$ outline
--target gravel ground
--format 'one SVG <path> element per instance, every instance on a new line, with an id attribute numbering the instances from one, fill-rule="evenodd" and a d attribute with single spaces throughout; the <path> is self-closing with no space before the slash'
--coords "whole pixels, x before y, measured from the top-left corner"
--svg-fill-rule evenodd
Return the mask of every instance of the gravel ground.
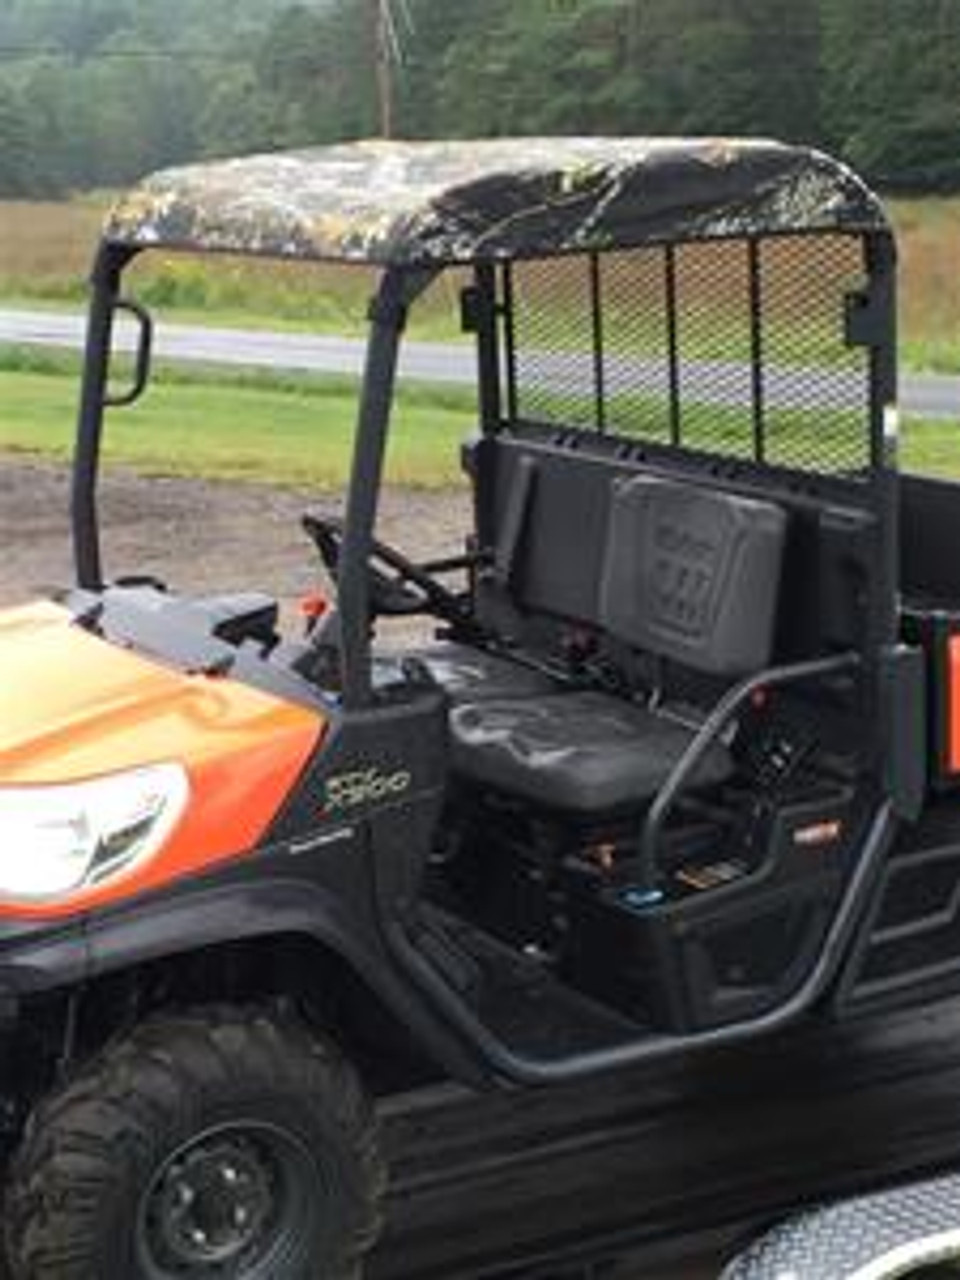
<path id="1" fill-rule="evenodd" d="M 146 479 L 128 472 L 112 472 L 102 482 L 101 520 L 107 572 L 113 577 L 132 572 L 154 575 L 185 591 L 263 590 L 289 604 L 317 585 L 317 556 L 300 528 L 300 516 L 309 509 L 335 513 L 340 501 L 308 491 L 244 484 L 177 479 Z M 10 604 L 72 581 L 68 524 L 69 476 L 64 467 L 4 459 L 0 475 L 0 545 L 5 550 L 0 569 L 0 603 Z M 464 491 L 423 492 L 385 491 L 379 530 L 381 537 L 420 558 L 460 550 L 468 516 L 468 498 Z"/>
<path id="2" fill-rule="evenodd" d="M 298 523 L 303 512 L 311 508 L 335 512 L 338 502 L 308 491 L 180 479 L 148 479 L 122 472 L 105 476 L 102 489 L 102 518 L 107 568 L 111 575 L 134 572 L 153 574 L 182 590 L 262 590 L 278 597 L 288 607 L 318 583 L 317 558 Z M 72 582 L 68 529 L 69 475 L 64 467 L 4 459 L 0 473 L 0 605 L 16 604 Z M 436 493 L 388 492 L 384 496 L 379 533 L 418 559 L 459 550 L 469 516 L 467 494 L 460 490 Z M 707 1260 L 694 1270 L 657 1269 L 657 1275 L 631 1276 L 631 1280 L 710 1280 L 717 1275 L 717 1262 Z"/>

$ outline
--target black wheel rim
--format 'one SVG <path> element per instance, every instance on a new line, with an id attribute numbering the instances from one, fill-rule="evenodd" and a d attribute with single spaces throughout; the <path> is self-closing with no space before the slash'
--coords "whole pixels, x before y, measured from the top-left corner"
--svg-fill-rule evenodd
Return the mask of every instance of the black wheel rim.
<path id="1" fill-rule="evenodd" d="M 209 1129 L 173 1152 L 158 1169 L 141 1201 L 136 1228 L 136 1249 L 140 1266 L 147 1280 L 264 1280 L 293 1272 L 308 1260 L 328 1198 L 327 1180 L 319 1163 L 296 1134 L 272 1125 L 244 1121 Z"/>

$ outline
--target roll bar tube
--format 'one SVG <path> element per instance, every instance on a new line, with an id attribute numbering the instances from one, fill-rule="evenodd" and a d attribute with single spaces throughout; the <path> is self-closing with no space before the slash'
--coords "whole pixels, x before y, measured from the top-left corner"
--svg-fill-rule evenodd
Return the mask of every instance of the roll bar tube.
<path id="1" fill-rule="evenodd" d="M 148 310 L 139 303 L 131 299 L 119 298 L 114 302 L 114 313 L 123 312 L 130 316 L 137 323 L 138 337 L 132 383 L 126 391 L 107 392 L 104 397 L 104 406 L 112 408 L 131 406 L 139 400 L 148 386 L 151 368 L 154 337 L 154 321 Z"/>
<path id="2" fill-rule="evenodd" d="M 642 871 L 645 884 L 654 885 L 658 864 L 658 846 L 668 818 L 682 794 L 690 785 L 698 768 L 733 718 L 748 701 L 757 694 L 770 689 L 794 686 L 858 670 L 862 664 L 861 656 L 853 651 L 769 669 L 738 683 L 727 692 L 705 720 L 667 778 L 650 807 L 641 833 L 640 848 Z"/>
<path id="3" fill-rule="evenodd" d="M 340 649 L 344 699 L 347 709 L 367 707 L 371 699 L 371 627 L 368 567 L 374 537 L 388 433 L 395 388 L 400 344 L 410 306 L 437 276 L 436 268 L 392 268 L 385 272 L 369 309 L 370 328 L 347 502 L 338 588 L 338 605 L 340 620 Z"/>
<path id="4" fill-rule="evenodd" d="M 480 1021 L 429 958 L 417 948 L 399 921 L 387 925 L 386 938 L 397 960 L 459 1034 L 481 1054 L 489 1068 L 510 1082 L 534 1086 L 573 1083 L 600 1072 L 632 1068 L 684 1053 L 731 1046 L 777 1032 L 790 1026 L 823 997 L 839 970 L 857 924 L 873 890 L 896 829 L 891 803 L 885 801 L 875 812 L 847 888 L 816 961 L 803 983 L 778 1007 L 742 1021 L 702 1031 L 685 1033 L 658 1033 L 607 1048 L 578 1052 L 565 1059 L 536 1058 L 510 1049 Z"/>
<path id="5" fill-rule="evenodd" d="M 370 611 L 366 568 L 373 538 L 401 339 L 409 307 L 438 274 L 437 268 L 391 268 L 385 272 L 370 307 L 370 328 L 347 505 L 340 590 L 341 637 L 346 705 L 363 706 L 370 701 Z M 153 341 L 153 326 L 143 309 L 119 296 L 122 272 L 139 250 L 103 243 L 98 253 L 91 279 L 92 295 L 88 318 L 81 397 L 72 476 L 71 515 L 76 578 L 80 588 L 97 591 L 104 586 L 97 497 L 105 407 L 133 403 L 146 387 Z M 129 391 L 115 396 L 109 392 L 110 358 L 115 318 L 119 310 L 129 311 L 141 325 L 133 385 Z"/>
<path id="6" fill-rule="evenodd" d="M 135 250 L 105 244 L 99 250 L 91 279 L 92 293 L 87 329 L 81 397 L 72 476 L 71 515 L 75 569 L 78 584 L 82 589 L 97 590 L 102 588 L 102 564 L 97 506 L 97 496 L 104 410 L 110 400 L 108 383 L 114 320 L 119 301 L 120 280 L 124 268 L 136 254 Z M 137 396 L 143 391 L 149 366 L 152 329 L 142 329 L 135 388 Z"/>

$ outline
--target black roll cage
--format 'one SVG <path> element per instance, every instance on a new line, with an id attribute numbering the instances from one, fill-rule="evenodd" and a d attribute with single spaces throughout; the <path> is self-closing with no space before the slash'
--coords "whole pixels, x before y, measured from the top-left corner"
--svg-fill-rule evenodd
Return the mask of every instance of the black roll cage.
<path id="1" fill-rule="evenodd" d="M 370 333 L 361 387 L 357 429 L 348 492 L 338 598 L 344 703 L 348 710 L 370 705 L 371 679 L 368 578 L 365 569 L 372 547 L 400 345 L 409 308 L 438 273 L 431 269 L 403 270 L 386 270 L 369 308 Z M 79 588 L 97 593 L 105 587 L 98 510 L 98 488 L 105 408 L 131 403 L 146 386 L 152 328 L 141 309 L 120 297 L 121 274 L 140 251 L 104 243 L 98 254 L 93 273 L 79 420 L 72 480 L 71 511 L 75 571 Z M 114 321 L 118 310 L 134 311 L 146 326 L 132 394 L 114 397 L 108 391 Z"/>
<path id="2" fill-rule="evenodd" d="M 368 580 L 365 568 L 372 547 L 401 341 L 410 307 L 446 267 L 438 266 L 387 266 L 369 308 L 370 330 L 361 390 L 345 522 L 339 600 L 344 702 L 346 709 L 367 707 L 372 699 Z M 142 249 L 105 241 L 101 245 L 94 267 L 72 488 L 72 526 L 76 575 L 80 588 L 97 592 L 104 587 L 97 496 L 105 408 L 133 401 L 146 384 L 152 329 L 144 311 L 120 296 L 121 275 Z M 870 287 L 861 298 L 851 298 L 846 321 L 850 340 L 869 349 L 869 475 L 861 490 L 869 490 L 868 504 L 880 521 L 882 548 L 878 560 L 883 580 L 877 586 L 884 616 L 874 619 L 882 644 L 893 645 L 896 634 L 898 559 L 896 436 L 890 430 L 889 411 L 896 398 L 895 245 L 890 231 L 863 232 Z M 480 426 L 485 436 L 495 436 L 515 421 L 515 352 L 510 297 L 513 260 L 475 262 L 473 284 L 465 291 L 464 319 L 477 341 Z M 110 396 L 109 379 L 114 322 L 118 310 L 133 311 L 144 327 L 133 392 L 127 396 Z M 683 451 L 677 428 L 675 352 L 671 351 L 671 449 Z M 751 371 L 756 413 L 762 396 L 759 366 L 763 354 L 754 334 Z M 599 426 L 603 430 L 602 369 L 595 343 L 594 358 Z M 593 290 L 593 331 L 602 338 L 598 290 Z M 663 243 L 669 287 L 674 245 Z M 595 275 L 600 252 L 588 254 Z M 752 263 L 756 247 L 748 243 Z M 761 448 L 755 462 L 763 464 Z"/>

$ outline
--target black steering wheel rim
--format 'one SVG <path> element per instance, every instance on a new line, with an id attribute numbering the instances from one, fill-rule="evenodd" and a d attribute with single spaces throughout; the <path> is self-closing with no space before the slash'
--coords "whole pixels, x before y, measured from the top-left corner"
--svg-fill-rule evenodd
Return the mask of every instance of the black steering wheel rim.
<path id="1" fill-rule="evenodd" d="M 453 623 L 464 622 L 465 614 L 461 597 L 397 549 L 375 537 L 371 542 L 367 568 L 373 612 L 387 616 L 406 616 L 427 613 Z M 304 530 L 316 546 L 324 565 L 334 582 L 338 583 L 344 531 L 344 524 L 341 518 L 320 516 L 309 513 L 302 518 Z M 376 565 L 377 560 L 392 572 L 388 574 Z"/>

